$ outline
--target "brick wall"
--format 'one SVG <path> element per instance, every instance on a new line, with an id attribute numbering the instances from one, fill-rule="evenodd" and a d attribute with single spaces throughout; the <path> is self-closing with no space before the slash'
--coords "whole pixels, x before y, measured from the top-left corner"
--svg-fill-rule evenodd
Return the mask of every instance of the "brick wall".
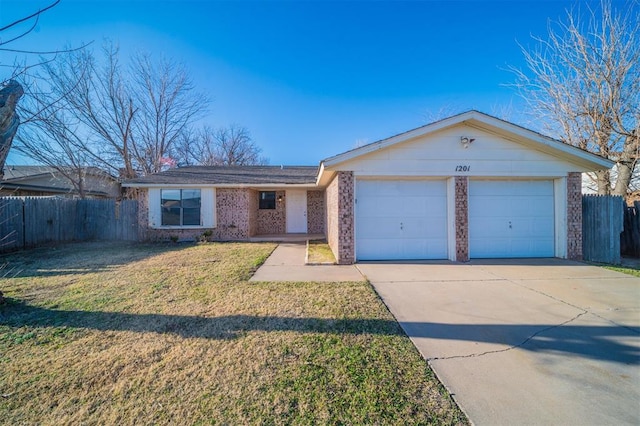
<path id="1" fill-rule="evenodd" d="M 468 177 L 464 176 L 455 176 L 455 227 L 456 249 L 456 261 L 461 262 L 465 262 L 469 261 L 469 249 L 468 226 Z"/>
<path id="2" fill-rule="evenodd" d="M 258 191 L 255 191 L 256 206 L 257 212 L 257 235 L 274 234 L 282 234 L 286 233 L 286 197 L 285 191 L 276 191 L 276 208 L 271 210 L 265 209 L 257 209 L 259 201 L 259 195 Z M 283 201 L 277 201 L 279 198 Z"/>
<path id="3" fill-rule="evenodd" d="M 224 188 L 218 188 L 216 191 L 216 227 L 213 235 L 216 240 L 246 240 L 251 236 L 250 232 L 252 227 L 250 210 L 252 190 L 237 188 L 230 189 Z"/>
<path id="4" fill-rule="evenodd" d="M 338 185 L 339 181 L 337 177 L 335 177 L 325 190 L 325 234 L 329 245 L 333 252 L 337 260 L 338 257 L 338 198 Z"/>
<path id="5" fill-rule="evenodd" d="M 249 190 L 249 236 L 253 236 L 257 235 L 258 231 L 258 221 L 257 214 L 258 216 L 259 198 L 259 191 L 253 190 Z"/>
<path id="6" fill-rule="evenodd" d="M 569 172 L 567 179 L 567 259 L 582 260 L 583 256 L 582 245 L 582 175 L 578 172 Z"/>
<path id="7" fill-rule="evenodd" d="M 352 172 L 339 172 L 327 188 L 326 193 L 326 218 L 327 240 L 339 264 L 351 264 L 355 262 L 354 229 L 354 178 Z"/>
<path id="8" fill-rule="evenodd" d="M 307 223 L 308 233 L 313 234 L 324 234 L 325 230 L 325 202 L 324 191 L 307 191 Z"/>

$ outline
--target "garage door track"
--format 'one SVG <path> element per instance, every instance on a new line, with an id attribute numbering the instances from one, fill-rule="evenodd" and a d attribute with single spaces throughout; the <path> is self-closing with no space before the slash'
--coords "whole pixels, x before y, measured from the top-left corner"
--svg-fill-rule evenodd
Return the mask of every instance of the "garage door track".
<path id="1" fill-rule="evenodd" d="M 538 424 L 640 424 L 640 279 L 589 265 L 556 259 L 540 260 L 475 261 L 466 264 L 440 263 L 407 264 L 365 263 L 358 265 L 424 357 L 472 421 L 477 425 Z"/>

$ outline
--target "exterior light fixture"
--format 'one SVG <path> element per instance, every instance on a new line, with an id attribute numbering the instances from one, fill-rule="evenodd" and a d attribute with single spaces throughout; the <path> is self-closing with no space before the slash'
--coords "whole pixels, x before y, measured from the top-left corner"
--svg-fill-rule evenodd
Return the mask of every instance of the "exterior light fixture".
<path id="1" fill-rule="evenodd" d="M 461 144 L 462 144 L 465 149 L 469 147 L 471 143 L 475 142 L 475 138 L 471 138 L 464 136 L 463 135 L 460 139 Z"/>

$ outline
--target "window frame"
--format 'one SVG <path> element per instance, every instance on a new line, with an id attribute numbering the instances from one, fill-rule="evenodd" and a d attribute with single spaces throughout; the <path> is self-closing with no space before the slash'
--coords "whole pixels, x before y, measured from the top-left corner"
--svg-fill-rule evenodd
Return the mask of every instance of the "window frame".
<path id="1" fill-rule="evenodd" d="M 198 228 L 203 226 L 202 201 L 203 191 L 199 188 L 160 188 L 160 226 L 164 228 Z M 198 214 L 198 223 L 185 224 L 185 210 L 189 213 L 193 214 L 197 208 Z M 165 215 L 167 211 L 174 210 L 178 215 L 178 223 L 173 222 L 174 223 L 165 223 Z M 198 193 L 196 197 L 184 197 L 185 192 L 190 193 Z M 165 206 L 166 201 L 173 201 L 178 203 L 171 206 Z M 189 204 L 189 200 L 194 200 L 197 199 L 197 207 Z M 179 198 L 174 195 L 178 190 Z M 169 194 L 169 192 L 174 192 L 174 194 Z"/>

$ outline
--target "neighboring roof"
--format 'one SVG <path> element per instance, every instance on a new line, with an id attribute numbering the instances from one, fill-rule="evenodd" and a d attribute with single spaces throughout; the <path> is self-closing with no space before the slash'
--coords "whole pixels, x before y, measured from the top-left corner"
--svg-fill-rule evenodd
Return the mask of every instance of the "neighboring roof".
<path id="1" fill-rule="evenodd" d="M 31 185 L 11 182 L 7 183 L 3 181 L 0 185 L 0 189 L 5 190 L 25 191 L 58 194 L 71 194 L 76 193 L 75 187 L 67 186 L 53 186 Z M 85 190 L 85 195 L 92 196 L 108 197 L 111 195 L 104 191 L 97 191 L 90 189 Z"/>
<path id="2" fill-rule="evenodd" d="M 58 175 L 59 171 L 55 167 L 40 165 L 35 165 L 31 166 L 27 165 L 5 165 L 3 172 L 4 175 L 2 180 L 6 182 L 23 180 L 48 175 Z M 115 180 L 115 178 L 108 173 L 96 167 L 84 167 L 84 169 L 87 174 L 102 177 L 107 177 Z"/>
<path id="3" fill-rule="evenodd" d="M 315 166 L 189 166 L 175 168 L 162 172 L 128 180 L 122 184 L 126 187 L 144 187 L 162 185 L 200 185 L 249 186 L 256 185 L 260 186 L 277 185 L 314 185 L 319 168 Z"/>
<path id="4" fill-rule="evenodd" d="M 321 162 L 321 169 L 339 164 L 378 150 L 457 125 L 462 123 L 482 129 L 497 132 L 502 136 L 519 142 L 528 145 L 533 148 L 581 164 L 589 164 L 594 170 L 611 168 L 615 163 L 610 160 L 531 130 L 475 110 L 471 110 L 460 114 L 431 123 L 426 125 L 382 140 L 365 145 L 326 159 Z"/>
<path id="5" fill-rule="evenodd" d="M 7 191 L 15 191 L 40 192 L 56 194 L 73 194 L 77 192 L 72 183 L 54 167 L 46 166 L 28 166 L 6 165 L 3 171 L 3 177 L 0 181 L 0 189 Z M 114 185 L 117 181 L 112 175 L 96 167 L 84 167 L 86 175 L 96 177 L 109 182 Z M 89 182 L 85 190 L 85 195 L 92 196 L 108 197 L 114 195 L 104 191 L 104 187 L 96 187 Z"/>

